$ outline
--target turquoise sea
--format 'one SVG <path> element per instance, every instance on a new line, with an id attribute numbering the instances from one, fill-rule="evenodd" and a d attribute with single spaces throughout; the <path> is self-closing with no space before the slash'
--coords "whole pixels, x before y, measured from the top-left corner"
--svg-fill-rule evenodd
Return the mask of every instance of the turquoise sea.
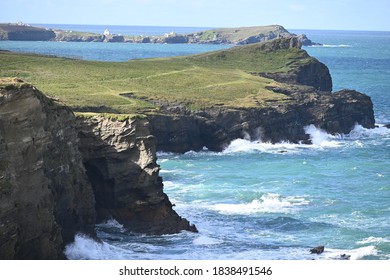
<path id="1" fill-rule="evenodd" d="M 172 235 L 148 236 L 129 233 L 113 219 L 97 226 L 98 235 L 104 242 L 98 243 L 83 236 L 77 236 L 75 242 L 66 248 L 65 253 L 71 259 L 294 259 L 334 259 L 343 254 L 349 255 L 351 259 L 390 259 L 390 130 L 382 126 L 390 122 L 390 32 L 327 31 L 315 30 L 290 30 L 296 33 L 305 33 L 313 41 L 323 43 L 323 46 L 305 48 L 307 52 L 326 64 L 331 71 L 335 90 L 350 88 L 366 93 L 372 98 L 378 127 L 370 130 L 357 125 L 349 135 L 329 135 L 313 126 L 305 128 L 313 140 L 313 145 L 300 145 L 288 143 L 269 144 L 257 139 L 236 139 L 224 152 L 216 153 L 205 150 L 200 152 L 189 152 L 184 155 L 160 152 L 158 156 L 165 189 L 179 214 L 197 225 L 199 233 L 184 232 Z M 0 49 L 34 52 L 96 60 L 123 61 L 136 58 L 184 55 L 229 47 L 212 45 L 137 45 L 118 43 L 4 42 L 0 43 Z M 172 27 L 131 27 L 121 27 L 121 34 L 156 32 L 164 33 L 172 31 Z M 311 255 L 309 249 L 320 245 L 325 245 L 325 252 L 320 255 Z M 80 26 L 81 30 L 90 31 L 91 26 Z M 65 29 L 73 26 L 58 26 Z"/>

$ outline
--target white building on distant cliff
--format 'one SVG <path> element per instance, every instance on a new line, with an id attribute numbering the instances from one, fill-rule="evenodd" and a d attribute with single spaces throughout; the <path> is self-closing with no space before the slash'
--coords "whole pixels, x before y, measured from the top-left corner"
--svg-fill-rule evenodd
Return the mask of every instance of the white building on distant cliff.
<path id="1" fill-rule="evenodd" d="M 103 33 L 104 36 L 109 36 L 110 35 L 110 31 L 106 28 L 104 32 Z"/>

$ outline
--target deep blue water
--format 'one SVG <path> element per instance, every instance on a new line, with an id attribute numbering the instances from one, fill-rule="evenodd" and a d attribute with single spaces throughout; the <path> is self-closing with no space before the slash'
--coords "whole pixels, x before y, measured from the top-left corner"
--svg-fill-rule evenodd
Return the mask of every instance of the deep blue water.
<path id="1" fill-rule="evenodd" d="M 315 145 L 299 145 L 287 143 L 272 144 L 264 143 L 259 139 L 237 139 L 222 153 L 210 152 L 206 150 L 198 153 L 190 152 L 183 155 L 166 153 L 158 153 L 165 189 L 179 214 L 196 224 L 199 230 L 198 234 L 184 232 L 179 234 L 162 236 L 148 236 L 128 234 L 115 220 L 97 226 L 99 235 L 105 242 L 99 243 L 78 235 L 76 242 L 65 249 L 68 258 L 83 259 L 332 259 L 346 253 L 352 259 L 390 259 L 390 131 L 380 125 L 390 122 L 390 32 L 364 32 L 303 30 L 311 40 L 325 44 L 320 47 L 307 47 L 307 51 L 329 67 L 334 81 L 334 90 L 345 88 L 356 89 L 369 95 L 373 101 L 378 128 L 369 131 L 357 125 L 349 135 L 330 136 L 311 125 L 307 129 Z M 187 45 L 147 45 L 88 43 L 0 42 L 0 48 L 55 54 L 90 59 L 121 61 L 137 58 L 188 54 L 212 50 L 229 46 Z M 321 255 L 310 255 L 309 248 L 325 244 L 325 252 Z M 121 27 L 129 32 L 140 33 L 129 27 Z M 170 28 L 162 29 L 158 31 L 171 32 Z M 150 32 L 155 32 L 155 28 L 150 28 Z"/>

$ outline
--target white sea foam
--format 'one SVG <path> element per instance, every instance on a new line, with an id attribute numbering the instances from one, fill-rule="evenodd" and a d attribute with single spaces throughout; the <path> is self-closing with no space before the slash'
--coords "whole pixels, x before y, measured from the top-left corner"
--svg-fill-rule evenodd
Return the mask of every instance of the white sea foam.
<path id="1" fill-rule="evenodd" d="M 376 127 L 372 129 L 365 128 L 362 126 L 358 124 L 356 124 L 354 128 L 346 137 L 352 139 L 360 139 L 373 137 L 382 136 L 390 136 L 390 129 L 381 124 L 376 124 Z"/>
<path id="2" fill-rule="evenodd" d="M 115 246 L 109 244 L 104 242 L 98 242 L 90 238 L 83 235 L 76 235 L 73 243 L 67 245 L 64 252 L 68 259 L 79 259 L 97 260 L 112 259 L 125 259 L 130 257 L 130 251 L 122 249 L 122 248 Z"/>
<path id="3" fill-rule="evenodd" d="M 230 153 L 254 152 L 280 153 L 292 152 L 297 149 L 300 145 L 286 142 L 283 142 L 275 144 L 270 143 L 266 143 L 259 141 L 252 141 L 244 139 L 237 139 L 232 141 L 230 145 L 225 149 L 223 153 L 229 154 Z"/>
<path id="4" fill-rule="evenodd" d="M 324 148 L 329 147 L 327 148 L 338 147 L 341 145 L 340 138 L 341 140 L 341 135 L 331 135 L 313 125 L 309 125 L 309 126 L 304 127 L 305 132 L 310 135 L 310 140 L 311 140 L 314 147 L 319 147 Z"/>
<path id="5" fill-rule="evenodd" d="M 285 197 L 278 194 L 267 193 L 262 195 L 260 199 L 256 199 L 249 203 L 233 204 L 216 204 L 211 206 L 211 209 L 219 212 L 223 214 L 232 215 L 248 215 L 258 213 L 290 213 L 296 211 L 298 206 L 306 205 L 310 203 L 305 197 L 293 196 L 287 196 Z"/>
<path id="6" fill-rule="evenodd" d="M 335 148 L 339 147 L 343 145 L 342 139 L 342 135 L 333 135 L 329 134 L 313 125 L 309 125 L 304 128 L 305 132 L 310 136 L 310 140 L 312 141 L 312 145 L 304 144 L 298 144 L 287 142 L 282 142 L 273 144 L 266 142 L 262 142 L 260 139 L 253 141 L 249 139 L 237 139 L 231 142 L 229 146 L 223 151 L 224 154 L 235 153 L 255 152 L 270 153 L 278 154 L 289 153 L 293 153 L 297 152 L 301 149 L 314 149 Z"/>
<path id="7" fill-rule="evenodd" d="M 376 243 L 374 244 L 383 243 L 390 243 L 390 238 L 376 237 L 371 236 L 371 237 L 366 238 L 360 241 L 355 242 L 358 244 L 369 244 Z"/>
<path id="8" fill-rule="evenodd" d="M 326 259 L 330 260 L 335 259 L 343 259 L 342 255 L 343 256 L 348 258 L 345 258 L 351 260 L 356 260 L 361 259 L 366 256 L 374 256 L 378 254 L 378 252 L 375 246 L 367 246 L 358 248 L 354 249 L 348 250 L 339 249 L 325 248 L 324 252 L 320 255 L 319 254 L 319 259 Z"/>
<path id="9" fill-rule="evenodd" d="M 349 48 L 353 47 L 352 45 L 344 44 L 324 44 L 320 45 L 314 45 L 309 47 L 322 48 Z"/>
<path id="10" fill-rule="evenodd" d="M 218 239 L 214 238 L 213 238 L 203 235 L 200 236 L 193 240 L 193 244 L 196 245 L 200 246 L 203 245 L 215 245 L 223 243 L 224 242 Z"/>
<path id="11" fill-rule="evenodd" d="M 108 220 L 98 225 L 101 227 L 112 228 L 116 228 L 120 230 L 123 230 L 124 228 L 124 226 L 114 219 L 109 219 L 111 220 Z"/>

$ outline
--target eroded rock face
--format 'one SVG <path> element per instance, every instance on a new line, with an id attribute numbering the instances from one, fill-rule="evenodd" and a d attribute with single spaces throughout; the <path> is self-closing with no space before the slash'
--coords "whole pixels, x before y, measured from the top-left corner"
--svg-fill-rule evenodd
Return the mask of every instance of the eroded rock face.
<path id="1" fill-rule="evenodd" d="M 96 218 L 100 221 L 112 218 L 125 225 L 130 231 L 151 234 L 161 234 L 176 233 L 182 230 L 196 231 L 196 227 L 181 217 L 172 209 L 172 205 L 163 190 L 163 186 L 156 161 L 155 138 L 150 135 L 146 119 L 133 119 L 122 121 L 114 121 L 102 117 L 77 119 L 68 107 L 61 105 L 46 97 L 31 85 L 15 80 L 0 88 L 0 259 L 53 259 L 64 258 L 63 251 L 65 245 L 72 242 L 76 233 L 84 233 L 94 237 Z"/>
<path id="2" fill-rule="evenodd" d="M 176 233 L 182 230 L 196 231 L 195 226 L 190 225 L 188 221 L 182 218 L 172 209 L 172 205 L 163 190 L 162 180 L 159 174 L 159 167 L 156 162 L 155 138 L 150 134 L 147 120 L 138 118 L 121 121 L 111 120 L 98 117 L 87 119 L 81 117 L 78 121 L 80 144 L 80 151 L 82 152 L 85 166 L 96 197 L 96 208 L 98 215 L 98 220 L 101 221 L 113 218 L 131 231 L 152 234 L 161 234 Z"/>
<path id="3" fill-rule="evenodd" d="M 75 129 L 75 117 L 69 109 L 52 101 L 30 85 L 19 83 L 0 89 L 0 259 L 56 259 L 64 257 L 62 251 L 65 244 L 71 242 L 76 232 L 82 232 L 93 235 L 95 220 L 94 197 L 83 166 L 77 147 L 77 135 Z"/>
<path id="4" fill-rule="evenodd" d="M 222 151 L 232 140 L 249 135 L 253 139 L 261 139 L 262 141 L 275 143 L 285 141 L 296 143 L 302 142 L 309 143 L 310 138 L 303 128 L 312 124 L 331 134 L 347 134 L 354 128 L 357 123 L 367 128 L 374 128 L 375 123 L 372 100 L 368 96 L 353 90 L 345 90 L 334 93 L 317 92 L 314 88 L 305 88 L 306 92 L 300 88 L 297 92 L 284 91 L 292 99 L 288 102 L 275 102 L 269 106 L 261 108 L 230 108 L 218 107 L 195 111 L 184 110 L 177 112 L 179 106 L 165 107 L 165 114 L 150 116 L 152 134 L 156 136 L 158 150 L 181 153 L 191 150 L 199 151 L 204 147 L 214 151 Z"/>

